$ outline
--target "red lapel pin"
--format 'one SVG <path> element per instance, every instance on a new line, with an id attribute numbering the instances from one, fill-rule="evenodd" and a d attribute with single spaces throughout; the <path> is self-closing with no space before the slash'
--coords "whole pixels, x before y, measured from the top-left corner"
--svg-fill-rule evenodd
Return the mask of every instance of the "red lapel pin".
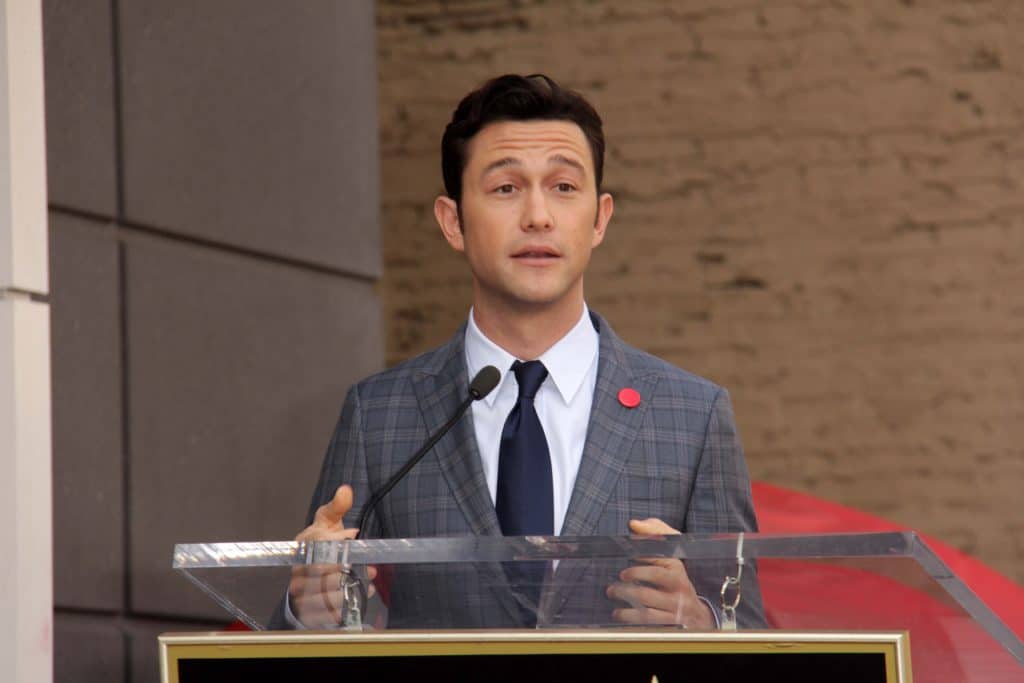
<path id="1" fill-rule="evenodd" d="M 629 387 L 627 387 L 620 390 L 618 394 L 618 400 L 626 408 L 632 409 L 638 406 L 641 400 L 640 394 L 634 389 Z"/>

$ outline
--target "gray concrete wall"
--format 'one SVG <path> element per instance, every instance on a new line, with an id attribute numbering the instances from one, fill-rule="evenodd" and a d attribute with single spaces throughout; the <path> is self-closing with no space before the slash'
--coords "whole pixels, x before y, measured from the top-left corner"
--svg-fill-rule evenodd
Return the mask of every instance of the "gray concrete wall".
<path id="1" fill-rule="evenodd" d="M 180 0 L 45 0 L 44 9 L 51 258 L 56 642 L 56 681 L 157 681 L 156 633 L 225 624 L 225 615 L 169 566 L 174 542 L 291 538 L 299 529 L 325 446 L 349 383 L 382 367 L 383 345 L 375 282 L 380 274 L 376 65 L 373 3 L 310 0 L 299 3 Z"/>

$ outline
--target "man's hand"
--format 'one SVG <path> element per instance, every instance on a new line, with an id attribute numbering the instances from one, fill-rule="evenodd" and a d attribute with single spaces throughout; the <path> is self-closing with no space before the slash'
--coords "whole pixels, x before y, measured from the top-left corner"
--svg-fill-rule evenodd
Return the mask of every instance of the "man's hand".
<path id="1" fill-rule="evenodd" d="M 682 562 L 674 558 L 640 558 L 643 564 L 627 568 L 618 574 L 620 581 L 610 585 L 606 592 L 609 598 L 627 603 L 630 607 L 614 609 L 612 618 L 623 623 L 653 625 L 676 625 L 691 629 L 713 629 L 715 622 L 707 604 L 698 598 Z M 671 535 L 681 533 L 656 517 L 644 520 L 630 520 L 630 531 L 635 534 L 646 535 Z"/>
<path id="2" fill-rule="evenodd" d="M 337 564 L 321 564 L 294 567 L 289 585 L 289 606 L 294 616 L 307 628 L 336 628 L 341 621 L 342 598 L 340 590 L 343 577 Z M 353 505 L 353 492 L 351 486 L 343 485 L 337 489 L 333 499 L 317 509 L 313 523 L 296 536 L 296 541 L 337 541 L 355 538 L 358 529 L 345 529 L 342 520 Z M 369 568 L 369 579 L 373 579 L 376 572 Z"/>

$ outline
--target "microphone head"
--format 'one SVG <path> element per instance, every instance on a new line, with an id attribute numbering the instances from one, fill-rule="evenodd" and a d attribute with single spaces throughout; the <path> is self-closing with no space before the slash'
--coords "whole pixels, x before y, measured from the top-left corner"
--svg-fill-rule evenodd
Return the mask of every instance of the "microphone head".
<path id="1" fill-rule="evenodd" d="M 499 370 L 493 366 L 488 365 L 480 370 L 472 380 L 469 386 L 469 394 L 473 400 L 480 400 L 489 394 L 497 385 L 500 382 L 501 374 Z"/>

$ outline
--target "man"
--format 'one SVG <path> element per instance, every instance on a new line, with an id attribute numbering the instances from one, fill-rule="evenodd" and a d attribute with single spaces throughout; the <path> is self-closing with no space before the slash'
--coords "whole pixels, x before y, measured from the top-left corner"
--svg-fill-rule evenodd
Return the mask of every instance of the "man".
<path id="1" fill-rule="evenodd" d="M 441 140 L 446 195 L 435 199 L 435 217 L 448 244 L 466 257 L 473 280 L 473 301 L 467 324 L 444 346 L 366 380 L 351 389 L 326 457 L 301 540 L 340 540 L 354 537 L 353 523 L 363 505 L 466 397 L 469 379 L 488 364 L 503 372 L 499 386 L 464 417 L 381 503 L 376 512 L 382 535 L 393 537 L 475 535 L 610 535 L 756 531 L 748 476 L 726 391 L 625 344 L 584 302 L 583 276 L 593 249 L 603 242 L 614 208 L 612 195 L 601 192 L 604 142 L 600 116 L 580 95 L 563 89 L 546 76 L 499 76 L 463 98 Z M 543 623 L 572 623 L 594 608 L 623 623 L 673 624 L 693 628 L 713 628 L 718 619 L 709 599 L 717 599 L 722 573 L 716 573 L 697 591 L 681 561 L 650 558 L 614 572 L 601 586 L 602 595 L 577 595 L 544 607 Z M 413 569 L 391 587 L 392 618 L 428 626 L 516 625 L 515 610 L 504 612 L 486 599 L 444 600 L 449 594 L 482 595 L 490 578 L 467 574 L 416 573 Z M 337 580 L 301 570 L 294 575 L 288 596 L 292 617 L 305 626 L 324 626 L 337 621 Z M 560 566 L 554 575 L 572 573 Z"/>

